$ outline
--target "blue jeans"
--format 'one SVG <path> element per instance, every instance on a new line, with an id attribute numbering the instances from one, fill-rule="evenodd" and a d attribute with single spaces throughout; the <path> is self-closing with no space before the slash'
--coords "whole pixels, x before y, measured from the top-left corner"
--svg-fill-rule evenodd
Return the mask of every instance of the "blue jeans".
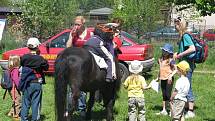
<path id="1" fill-rule="evenodd" d="M 30 107 L 32 108 L 32 120 L 30 121 L 38 121 L 40 118 L 41 103 L 42 97 L 42 84 L 40 83 L 30 83 L 28 87 L 27 88 L 23 93 L 22 101 L 21 114 L 21 121 L 28 121 L 28 115 Z"/>
<path id="2" fill-rule="evenodd" d="M 193 102 L 195 100 L 194 97 L 192 89 L 192 78 L 193 70 L 195 69 L 190 69 L 187 74 L 187 77 L 190 83 L 190 88 L 187 96 L 188 102 Z"/>
<path id="3" fill-rule="evenodd" d="M 80 96 L 78 100 L 78 111 L 86 111 L 86 93 L 81 91 L 80 94 Z"/>

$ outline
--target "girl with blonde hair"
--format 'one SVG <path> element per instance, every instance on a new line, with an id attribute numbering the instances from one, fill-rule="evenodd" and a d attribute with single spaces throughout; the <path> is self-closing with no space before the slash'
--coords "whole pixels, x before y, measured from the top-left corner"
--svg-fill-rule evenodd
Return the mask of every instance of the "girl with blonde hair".
<path id="1" fill-rule="evenodd" d="M 196 67 L 194 61 L 191 60 L 186 57 L 189 56 L 193 54 L 195 54 L 195 47 L 193 41 L 192 42 L 193 37 L 187 33 L 187 27 L 188 23 L 183 19 L 180 17 L 179 17 L 174 21 L 175 23 L 175 27 L 177 31 L 178 31 L 180 36 L 180 40 L 178 44 L 179 44 L 179 52 L 174 54 L 174 58 L 179 60 L 180 61 L 184 60 L 188 62 L 190 67 L 190 69 L 186 75 L 190 82 L 190 87 L 187 98 L 188 98 L 188 107 L 189 109 L 186 115 L 185 114 L 185 118 L 191 118 L 195 117 L 194 108 L 194 98 L 192 90 L 192 75 L 195 68 Z"/>
<path id="2" fill-rule="evenodd" d="M 19 118 L 19 114 L 21 109 L 21 95 L 17 88 L 19 83 L 19 74 L 20 60 L 20 56 L 14 55 L 13 55 L 9 57 L 8 66 L 11 79 L 13 83 L 12 91 L 11 89 L 10 92 L 10 96 L 12 97 L 13 103 L 9 113 L 8 112 L 8 116 L 12 116 L 14 118 Z"/>
<path id="3" fill-rule="evenodd" d="M 129 70 L 131 74 L 125 81 L 123 85 L 128 91 L 128 115 L 129 121 L 137 121 L 137 119 L 140 121 L 146 121 L 145 114 L 146 110 L 145 109 L 145 105 L 144 90 L 151 88 L 151 87 L 149 84 L 148 87 L 144 77 L 139 74 L 142 72 L 143 66 L 140 61 L 136 60 L 134 60 L 134 62 L 133 60 L 129 66 Z M 136 112 L 137 113 L 138 111 L 138 116 L 137 116 Z"/>

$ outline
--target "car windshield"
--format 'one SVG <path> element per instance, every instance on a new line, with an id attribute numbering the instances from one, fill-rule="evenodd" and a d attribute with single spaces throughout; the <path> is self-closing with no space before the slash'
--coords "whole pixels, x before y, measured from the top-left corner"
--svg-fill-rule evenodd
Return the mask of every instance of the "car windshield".
<path id="1" fill-rule="evenodd" d="M 145 43 L 145 41 L 143 40 L 141 40 L 137 38 L 126 32 L 122 31 L 121 34 L 123 36 L 124 36 L 129 39 L 139 44 Z"/>

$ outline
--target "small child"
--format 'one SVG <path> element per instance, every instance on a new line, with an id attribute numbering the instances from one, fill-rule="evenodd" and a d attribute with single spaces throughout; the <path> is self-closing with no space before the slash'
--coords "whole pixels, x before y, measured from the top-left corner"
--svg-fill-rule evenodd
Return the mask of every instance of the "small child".
<path id="1" fill-rule="evenodd" d="M 158 79 L 161 80 L 161 87 L 163 99 L 162 106 L 163 106 L 163 110 L 160 112 L 155 114 L 158 115 L 166 115 L 168 114 L 166 108 L 168 104 L 171 106 L 169 103 L 170 98 L 173 85 L 173 75 L 175 74 L 174 70 L 176 70 L 174 58 L 173 60 L 173 46 L 171 44 L 167 43 L 161 48 L 162 50 L 162 56 L 159 58 L 158 62 L 160 67 L 159 71 L 159 75 Z"/>
<path id="2" fill-rule="evenodd" d="M 181 61 L 178 65 L 177 63 L 177 73 L 178 73 L 180 77 L 176 82 L 174 91 L 171 96 L 170 100 L 172 103 L 172 120 L 175 121 L 182 121 L 186 120 L 184 118 L 184 114 L 185 104 L 187 101 L 187 97 L 190 86 L 190 84 L 188 78 L 186 77 L 187 73 L 188 72 L 190 68 L 189 64 L 185 61 Z"/>
<path id="3" fill-rule="evenodd" d="M 133 74 L 128 77 L 127 78 L 124 83 L 124 87 L 128 90 L 128 113 L 129 121 L 135 121 L 137 120 L 136 111 L 138 111 L 139 116 L 139 120 L 141 121 L 145 121 L 145 103 L 143 91 L 150 88 L 150 86 L 147 87 L 147 85 L 144 77 L 138 74 L 142 71 L 143 67 L 140 61 L 134 60 L 134 62 L 133 60 L 129 66 L 129 71 Z"/>
<path id="4" fill-rule="evenodd" d="M 46 60 L 40 55 L 40 51 L 39 47 L 40 43 L 38 39 L 36 38 L 29 38 L 27 42 L 27 46 L 29 50 L 29 53 L 25 54 L 21 57 L 21 61 L 20 64 L 22 67 L 22 71 L 20 83 L 24 80 L 27 84 L 26 85 L 22 91 L 22 103 L 20 115 L 21 117 L 21 121 L 28 121 L 29 119 L 28 117 L 30 106 L 32 110 L 32 116 L 31 120 L 33 121 L 37 121 L 40 120 L 40 115 L 42 96 L 42 84 L 45 84 L 45 76 L 44 71 L 47 71 L 49 66 L 47 60 Z M 31 72 L 33 70 L 34 73 L 28 73 L 29 69 L 29 67 Z M 35 76 L 38 79 L 34 79 Z"/>
<path id="5" fill-rule="evenodd" d="M 10 74 L 13 84 L 12 90 L 10 90 L 10 96 L 12 97 L 13 101 L 13 103 L 9 113 L 8 112 L 8 116 L 12 116 L 14 118 L 19 118 L 19 114 L 21 109 L 21 95 L 17 88 L 19 83 L 19 70 L 20 62 L 20 58 L 21 57 L 13 55 L 15 56 L 10 56 L 9 58 L 8 65 Z"/>

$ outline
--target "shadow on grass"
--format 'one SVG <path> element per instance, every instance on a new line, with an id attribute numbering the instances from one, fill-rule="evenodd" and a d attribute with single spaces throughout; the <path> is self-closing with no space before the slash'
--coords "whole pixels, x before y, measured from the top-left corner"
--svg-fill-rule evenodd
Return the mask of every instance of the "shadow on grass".
<path id="1" fill-rule="evenodd" d="M 158 111 L 156 110 L 161 111 L 163 107 L 159 105 L 156 105 L 151 108 L 151 109 L 156 111 Z"/>
<path id="2" fill-rule="evenodd" d="M 96 111 L 92 111 L 92 113 L 91 116 L 92 114 L 91 121 L 106 121 L 106 110 L 104 109 Z M 73 115 L 73 117 L 72 121 L 87 121 L 84 119 L 86 118 L 79 115 L 81 114 L 75 113 L 77 114 Z M 114 111 L 114 115 L 118 115 L 118 113 L 115 109 Z"/>
<path id="3" fill-rule="evenodd" d="M 44 121 L 48 119 L 44 116 L 46 115 L 40 115 L 40 120 L 38 121 Z M 32 117 L 32 115 L 29 116 L 29 121 L 31 121 Z"/>
<path id="4" fill-rule="evenodd" d="M 142 74 L 146 80 L 150 79 L 153 75 L 150 73 L 145 72 L 145 73 Z"/>

